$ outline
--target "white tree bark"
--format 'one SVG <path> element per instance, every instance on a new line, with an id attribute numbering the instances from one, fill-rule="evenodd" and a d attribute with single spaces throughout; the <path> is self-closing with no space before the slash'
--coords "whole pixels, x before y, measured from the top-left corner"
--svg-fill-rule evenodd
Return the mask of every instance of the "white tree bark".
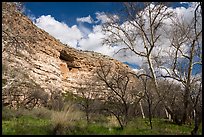
<path id="1" fill-rule="evenodd" d="M 170 122 L 172 120 L 171 115 L 172 114 L 169 114 L 167 110 L 165 109 L 167 108 L 164 108 L 166 115 L 166 116 Z"/>
<path id="2" fill-rule="evenodd" d="M 139 103 L 141 111 L 142 117 L 143 118 L 145 118 L 145 115 L 143 109 L 141 100 L 140 99 Z"/>

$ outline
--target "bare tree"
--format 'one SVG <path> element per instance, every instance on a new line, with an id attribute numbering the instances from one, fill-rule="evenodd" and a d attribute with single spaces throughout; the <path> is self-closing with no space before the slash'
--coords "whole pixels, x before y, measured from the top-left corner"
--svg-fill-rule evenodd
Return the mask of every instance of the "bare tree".
<path id="1" fill-rule="evenodd" d="M 192 72 L 195 65 L 202 65 L 202 55 L 201 51 L 202 47 L 201 41 L 202 37 L 202 26 L 201 21 L 202 17 L 199 11 L 200 3 L 197 3 L 197 6 L 195 6 L 194 16 L 192 20 L 187 21 L 182 18 L 178 18 L 173 20 L 172 33 L 168 33 L 172 36 L 168 37 L 170 38 L 172 48 L 174 49 L 172 53 L 173 59 L 171 71 L 170 71 L 166 69 L 168 75 L 162 77 L 169 78 L 171 78 L 180 82 L 181 82 L 185 89 L 184 88 L 183 102 L 183 106 L 182 123 L 186 123 L 188 116 L 190 112 L 189 108 L 190 102 L 190 97 L 192 86 L 196 80 L 196 78 L 194 77 Z"/>
<path id="2" fill-rule="evenodd" d="M 112 64 L 107 62 L 99 61 L 99 65 L 97 70 L 96 72 L 99 79 L 105 83 L 106 89 L 104 97 L 105 105 L 104 111 L 105 109 L 116 117 L 119 123 L 121 128 L 123 129 L 123 127 L 127 125 L 127 124 L 130 119 L 129 110 L 130 112 L 130 104 L 136 101 L 136 94 L 135 87 L 137 84 L 134 80 L 134 78 L 128 71 L 117 64 Z"/>
<path id="3" fill-rule="evenodd" d="M 162 115 L 161 109 L 162 111 L 163 107 L 162 109 L 161 106 L 162 100 L 165 100 L 166 107 L 167 106 L 171 106 L 168 103 L 169 100 L 166 100 L 168 98 L 163 96 L 171 95 L 170 96 L 170 98 L 173 94 L 172 95 L 171 91 L 168 86 L 163 84 L 161 84 L 161 80 L 158 80 L 158 84 L 159 88 L 158 89 L 160 93 L 161 97 L 162 98 L 158 98 L 155 91 L 154 90 L 154 83 L 150 80 L 152 79 L 146 76 L 148 75 L 139 75 L 139 77 L 136 73 L 137 78 L 141 81 L 141 84 L 139 88 L 138 86 L 139 90 L 143 93 L 142 99 L 140 100 L 145 100 L 148 110 L 148 116 L 151 130 L 153 128 L 152 121 L 152 117 L 157 116 L 157 117 L 161 115 Z M 156 113 L 154 112 L 159 112 L 159 115 Z M 163 80 L 162 81 L 163 83 Z"/>
<path id="4" fill-rule="evenodd" d="M 197 134 L 200 123 L 201 125 L 202 119 L 202 82 L 198 83 L 200 84 L 194 84 L 193 88 L 193 92 L 192 92 L 190 97 L 191 99 L 193 112 L 194 122 L 194 128 L 191 132 L 192 135 L 197 135 L 198 133 Z"/>
<path id="5" fill-rule="evenodd" d="M 129 3 L 124 3 L 124 13 L 119 16 L 114 15 L 114 16 L 108 15 L 110 21 L 105 23 L 103 29 L 106 35 L 109 35 L 104 40 L 104 44 L 112 46 L 122 45 L 121 49 L 117 53 L 124 51 L 130 51 L 139 57 L 143 58 L 149 69 L 149 73 L 148 77 L 153 81 L 155 90 L 165 109 L 171 113 L 169 107 L 164 100 L 159 90 L 158 83 L 158 78 L 155 71 L 157 67 L 163 67 L 167 71 L 168 75 L 161 75 L 165 78 L 172 78 L 182 83 L 185 88 L 183 98 L 183 109 L 180 110 L 183 111 L 181 123 L 185 123 L 188 116 L 189 97 L 192 83 L 192 71 L 193 67 L 197 64 L 203 64 L 199 61 L 195 61 L 195 56 L 197 56 L 200 61 L 202 57 L 201 54 L 202 45 L 199 40 L 201 39 L 202 33 L 201 20 L 201 16 L 202 10 L 199 10 L 202 3 L 196 3 L 198 4 L 195 8 L 195 12 L 194 17 L 192 21 L 185 22 L 181 19 L 176 16 L 164 3 L 138 3 L 131 2 Z M 171 38 L 170 43 L 167 48 L 173 48 L 173 56 L 169 56 L 169 58 L 172 57 L 173 63 L 169 66 L 173 66 L 172 72 L 169 71 L 170 67 L 164 67 L 165 65 L 168 66 L 168 61 L 163 58 L 160 53 L 162 49 L 161 43 L 162 39 L 167 37 Z M 187 62 L 185 67 L 180 61 L 181 57 L 186 60 L 183 62 Z M 167 26 L 166 21 L 172 21 L 173 26 Z M 170 32 L 166 31 L 166 28 L 171 28 L 167 30 Z M 141 75 L 147 75 L 147 72 Z M 184 46 L 187 51 L 183 50 Z M 156 53 L 155 50 L 159 50 Z M 171 34 L 171 30 L 173 30 Z"/>
<path id="6" fill-rule="evenodd" d="M 62 92 L 59 88 L 53 87 L 51 86 L 50 90 L 50 94 L 49 98 L 48 105 L 47 105 L 49 109 L 52 109 L 57 111 L 61 111 L 65 105 L 65 101 L 64 100 L 66 99 L 62 96 Z"/>
<path id="7" fill-rule="evenodd" d="M 81 84 L 79 88 L 77 90 L 77 94 L 80 98 L 77 102 L 79 103 L 82 108 L 83 112 L 84 110 L 86 115 L 87 124 L 90 124 L 91 120 L 91 114 L 95 112 L 100 109 L 100 104 L 97 102 L 99 102 L 98 98 L 99 100 L 100 91 L 98 91 L 96 87 L 97 87 L 96 84 L 97 82 L 93 80 L 92 82 L 90 81 L 85 81 L 85 83 Z"/>
<path id="8" fill-rule="evenodd" d="M 124 3 L 124 13 L 119 16 L 108 16 L 110 21 L 104 24 L 103 31 L 109 36 L 104 39 L 104 43 L 111 46 L 120 45 L 124 46 L 117 53 L 124 51 L 130 51 L 135 54 L 135 56 L 141 57 L 145 60 L 147 65 L 148 65 L 149 73 L 142 74 L 147 76 L 153 81 L 154 85 L 155 91 L 160 99 L 162 98 L 158 90 L 158 85 L 157 80 L 154 63 L 155 61 L 155 55 L 154 50 L 160 47 L 159 41 L 163 38 L 162 33 L 165 25 L 164 20 L 172 17 L 173 15 L 172 11 L 168 11 L 168 7 L 163 3 L 158 3 L 154 4 L 150 2 L 151 3 L 128 2 L 130 3 Z M 121 25 L 121 21 L 125 21 L 126 22 Z M 163 104 L 166 108 L 165 103 Z"/>
<path id="9" fill-rule="evenodd" d="M 161 36 L 161 34 L 157 32 L 162 28 L 163 24 L 164 25 L 162 21 L 167 18 L 169 18 L 172 16 L 172 12 L 167 11 L 168 7 L 161 3 L 156 5 L 152 5 L 151 3 L 143 3 L 144 4 L 141 8 L 142 3 L 138 3 L 131 2 L 129 3 L 124 3 L 125 11 L 125 15 L 128 15 L 127 16 L 126 20 L 128 24 L 125 26 L 120 25 L 120 20 L 114 19 L 113 16 L 111 22 L 107 22 L 104 26 L 103 30 L 108 33 L 110 33 L 109 37 L 105 39 L 104 44 L 113 45 L 121 43 L 125 45 L 126 47 L 119 50 L 130 50 L 138 56 L 144 57 L 147 61 L 148 66 L 149 66 L 151 77 L 154 82 L 156 88 L 158 88 L 155 71 L 153 65 L 152 54 L 153 50 L 157 45 L 158 47 L 157 43 Z M 142 43 L 138 44 L 142 44 L 144 50 L 141 51 L 137 48 L 140 46 L 136 44 L 138 39 L 142 39 Z M 148 18 L 148 20 L 146 19 L 144 18 Z M 146 10 L 143 9 L 145 8 Z M 150 22 L 145 22 L 148 21 Z"/>
<path id="10" fill-rule="evenodd" d="M 141 77 L 142 82 L 144 89 L 145 99 L 147 100 L 148 106 L 148 110 L 149 114 L 148 112 L 149 121 L 151 129 L 153 128 L 152 125 L 152 103 L 153 99 L 152 101 L 152 95 L 149 90 L 148 87 L 148 77 Z"/>

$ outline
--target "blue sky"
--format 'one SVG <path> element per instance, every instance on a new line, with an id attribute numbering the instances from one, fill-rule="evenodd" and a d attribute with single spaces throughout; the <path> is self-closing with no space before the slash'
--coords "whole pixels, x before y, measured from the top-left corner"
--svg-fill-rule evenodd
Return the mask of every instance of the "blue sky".
<path id="1" fill-rule="evenodd" d="M 106 12 L 110 13 L 114 13 L 118 11 L 118 10 L 122 8 L 122 4 L 119 2 L 25 2 L 25 14 L 30 17 L 37 26 L 43 29 L 62 42 L 76 48 L 80 47 L 80 49 L 85 50 L 90 50 L 104 54 L 108 55 L 123 62 L 124 62 L 133 68 L 140 68 L 137 66 L 141 65 L 142 60 L 135 58 L 131 55 L 125 58 L 122 58 L 122 55 L 117 55 L 113 54 L 119 49 L 115 48 L 111 48 L 105 47 L 101 45 L 101 38 L 103 38 L 101 31 L 101 24 L 106 18 L 105 14 Z M 177 10 L 178 13 L 184 13 L 188 19 L 188 13 L 190 8 L 188 3 L 181 3 L 177 2 L 172 5 L 172 8 Z M 201 71 L 201 66 L 197 65 L 199 66 L 194 67 L 194 71 Z"/>
<path id="2" fill-rule="evenodd" d="M 25 5 L 27 10 L 26 12 L 30 14 L 34 14 L 36 17 L 40 17 L 42 15 L 52 15 L 56 20 L 65 22 L 66 23 L 70 26 L 71 26 L 77 23 L 76 20 L 76 18 L 81 17 L 85 17 L 89 15 L 93 16 L 94 17 L 96 12 L 108 12 L 112 13 L 116 11 L 121 5 L 121 3 L 119 2 L 26 2 Z"/>
<path id="3" fill-rule="evenodd" d="M 37 17 L 39 17 L 46 14 L 48 15 L 52 15 L 56 20 L 65 22 L 66 23 L 70 26 L 76 24 L 76 18 L 81 17 L 85 17 L 89 15 L 93 16 L 94 17 L 96 12 L 106 12 L 113 13 L 115 12 L 122 7 L 122 6 L 121 2 L 25 2 L 26 9 L 27 9 L 26 13 L 32 14 L 36 16 Z M 182 5 L 182 6 L 187 7 L 187 4 L 181 4 L 178 2 L 176 2 L 171 6 L 174 7 L 174 8 Z"/>

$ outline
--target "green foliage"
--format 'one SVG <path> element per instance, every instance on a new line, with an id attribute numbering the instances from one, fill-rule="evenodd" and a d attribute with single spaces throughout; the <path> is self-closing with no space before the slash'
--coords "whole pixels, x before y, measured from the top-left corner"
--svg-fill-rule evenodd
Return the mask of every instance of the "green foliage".
<path id="1" fill-rule="evenodd" d="M 45 119 L 50 119 L 53 112 L 53 111 L 48 109 L 44 107 L 39 107 L 41 108 L 35 108 L 29 111 L 30 112 L 29 115 L 33 117 Z"/>
<path id="2" fill-rule="evenodd" d="M 24 116 L 28 116 L 36 118 L 41 118 L 50 119 L 52 111 L 47 109 L 47 108 L 42 107 L 38 108 L 33 108 L 35 109 L 30 110 L 23 108 L 19 108 L 15 110 L 16 109 L 11 109 L 7 107 L 3 107 L 2 114 L 2 119 L 5 120 L 9 120 L 13 118 L 16 118 Z"/>
<path id="3" fill-rule="evenodd" d="M 94 119 L 91 123 L 87 125 L 86 121 L 82 112 L 77 110 L 73 105 L 68 105 L 61 111 L 57 111 L 49 110 L 45 108 L 41 108 L 30 110 L 25 110 L 21 109 L 17 110 L 9 109 L 4 107 L 2 115 L 2 131 L 3 135 L 46 135 L 58 134 L 73 135 L 190 135 L 193 128 L 193 124 L 191 125 L 184 125 L 180 126 L 168 121 L 166 119 L 152 118 L 153 129 L 150 129 L 149 125 L 148 118 L 145 119 L 139 118 L 132 119 L 122 131 L 118 125 L 113 123 L 115 121 L 112 117 L 99 114 L 100 115 L 95 115 Z M 202 123 L 199 127 L 198 134 L 201 135 L 202 133 Z"/>
<path id="4" fill-rule="evenodd" d="M 83 100 L 83 98 L 79 96 L 72 93 L 72 92 L 66 91 L 68 92 L 62 93 L 62 97 L 63 96 L 65 101 L 68 102 L 77 102 Z"/>
<path id="5" fill-rule="evenodd" d="M 3 120 L 2 123 L 2 134 L 5 135 L 45 135 L 50 133 L 49 129 L 50 125 L 50 121 L 48 120 L 36 118 L 26 116 L 22 116 L 18 118 L 14 118 L 8 121 Z"/>

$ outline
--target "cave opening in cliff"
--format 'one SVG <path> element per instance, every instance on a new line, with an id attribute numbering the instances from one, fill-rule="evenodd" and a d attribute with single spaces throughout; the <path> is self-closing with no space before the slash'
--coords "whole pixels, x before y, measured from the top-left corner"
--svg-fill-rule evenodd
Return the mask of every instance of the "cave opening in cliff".
<path id="1" fill-rule="evenodd" d="M 62 60 L 72 62 L 74 61 L 74 57 L 68 54 L 67 53 L 65 50 L 61 50 L 63 51 L 60 51 L 60 57 L 58 57 Z"/>
<path id="2" fill-rule="evenodd" d="M 59 57 L 61 60 L 66 62 L 67 66 L 67 69 L 68 67 L 69 71 L 73 69 L 71 68 L 77 68 L 77 69 L 81 68 L 81 67 L 74 65 L 74 57 L 68 54 L 67 53 L 65 50 L 61 50 L 63 51 L 60 51 L 60 56 Z"/>

